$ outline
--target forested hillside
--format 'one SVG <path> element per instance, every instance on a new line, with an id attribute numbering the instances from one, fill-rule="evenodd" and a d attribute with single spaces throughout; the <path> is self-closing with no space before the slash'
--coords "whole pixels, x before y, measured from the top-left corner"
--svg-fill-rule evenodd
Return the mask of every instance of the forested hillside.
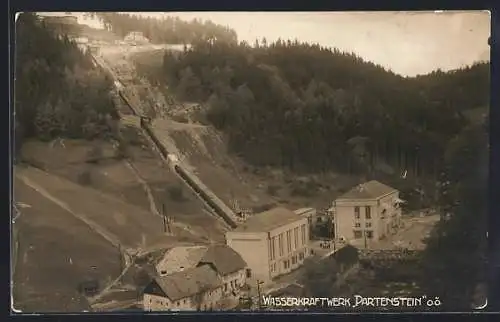
<path id="1" fill-rule="evenodd" d="M 129 32 L 136 31 L 142 32 L 152 43 L 162 43 L 177 44 L 184 43 L 189 44 L 200 40 L 213 39 L 224 42 L 231 43 L 236 43 L 237 37 L 235 31 L 227 27 L 215 24 L 210 21 L 195 20 L 188 22 L 177 17 L 165 16 L 164 19 L 147 18 L 129 14 L 107 12 L 109 13 L 92 13 L 91 15 L 95 16 L 101 20 L 105 25 L 107 29 L 112 31 L 122 37 L 126 36 Z"/>
<path id="2" fill-rule="evenodd" d="M 371 63 L 365 62 L 355 55 L 304 43 L 278 41 L 272 44 L 258 43 L 253 48 L 244 43 L 233 45 L 211 41 L 197 44 L 190 50 L 180 55 L 166 52 L 161 79 L 174 90 L 179 98 L 209 103 L 208 119 L 229 135 L 232 149 L 253 164 L 286 167 L 294 170 L 317 171 L 371 172 L 380 168 L 390 172 L 407 170 L 409 175 L 436 177 L 442 165 L 442 157 L 449 140 L 459 133 L 469 121 L 463 114 L 470 109 L 487 107 L 489 98 L 489 64 L 479 64 L 448 73 L 439 71 L 414 78 L 404 78 Z"/>
<path id="3" fill-rule="evenodd" d="M 36 138 L 44 140 L 48 140 L 60 137 L 93 139 L 112 135 L 113 123 L 118 117 L 109 92 L 112 87 L 112 81 L 94 69 L 90 54 L 81 50 L 65 36 L 58 36 L 45 26 L 35 14 L 25 13 L 19 16 L 16 26 L 16 56 L 15 66 L 16 70 L 15 87 L 15 122 L 16 144 L 18 149 L 27 138 Z"/>
<path id="4" fill-rule="evenodd" d="M 423 260 L 423 277 L 420 284 L 428 295 L 440 296 L 448 309 L 468 309 L 475 296 L 476 286 L 484 282 L 487 209 L 488 148 L 489 64 L 482 63 L 448 72 L 437 71 L 430 74 L 411 78 L 401 77 L 379 66 L 364 61 L 355 55 L 304 43 L 278 41 L 272 44 L 256 43 L 253 48 L 244 43 L 233 45 L 215 42 L 200 43 L 182 54 L 165 53 L 162 72 L 154 76 L 170 86 L 181 99 L 205 102 L 208 108 L 208 119 L 229 136 L 232 150 L 256 165 L 268 165 L 309 172 L 333 171 L 368 174 L 381 171 L 392 172 L 397 176 L 404 172 L 411 178 L 427 178 L 439 186 L 433 206 L 442 211 L 443 219 L 430 239 Z"/>

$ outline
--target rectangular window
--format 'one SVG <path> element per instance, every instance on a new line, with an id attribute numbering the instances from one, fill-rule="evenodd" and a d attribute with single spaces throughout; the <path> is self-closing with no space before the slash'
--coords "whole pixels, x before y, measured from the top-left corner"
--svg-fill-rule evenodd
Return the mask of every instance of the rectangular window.
<path id="1" fill-rule="evenodd" d="M 360 228 L 361 226 L 362 225 L 358 222 L 359 223 L 355 223 L 355 228 Z"/>
<path id="2" fill-rule="evenodd" d="M 279 242 L 279 255 L 282 256 L 283 256 L 284 252 L 283 235 L 284 234 L 280 234 L 278 238 Z"/>
<path id="3" fill-rule="evenodd" d="M 274 260 L 276 256 L 276 237 L 272 237 L 272 239 L 270 240 L 272 240 L 271 244 L 272 248 L 271 256 L 271 260 Z"/>
<path id="4" fill-rule="evenodd" d="M 305 225 L 302 225 L 301 228 L 301 233 L 302 245 L 305 245 L 306 243 L 306 231 L 305 227 L 306 229 Z"/>
<path id="5" fill-rule="evenodd" d="M 371 219 L 371 208 L 370 206 L 366 206 L 365 209 L 365 215 L 366 219 Z"/>
<path id="6" fill-rule="evenodd" d="M 289 254 L 292 250 L 292 242 L 291 233 L 292 233 L 290 229 L 288 232 L 287 230 L 287 250 Z"/>
<path id="7" fill-rule="evenodd" d="M 371 222 L 367 222 L 366 225 L 367 229 L 368 228 L 372 227 L 372 223 Z"/>
<path id="8" fill-rule="evenodd" d="M 269 239 L 268 242 L 268 251 L 270 260 L 273 260 L 272 247 L 272 239 Z"/>
<path id="9" fill-rule="evenodd" d="M 373 231 L 369 230 L 367 230 L 366 233 L 366 237 L 370 239 L 374 238 L 373 237 Z"/>
<path id="10" fill-rule="evenodd" d="M 359 219 L 360 217 L 360 208 L 359 206 L 355 206 L 354 209 L 355 219 Z"/>
<path id="11" fill-rule="evenodd" d="M 298 247 L 298 227 L 297 227 L 295 228 L 294 229 L 294 241 L 295 249 L 299 248 Z"/>
<path id="12" fill-rule="evenodd" d="M 355 230 L 354 233 L 354 237 L 355 239 L 359 239 L 362 238 L 362 232 L 359 230 Z"/>
<path id="13" fill-rule="evenodd" d="M 292 260 L 292 265 L 295 265 L 297 261 L 297 260 L 296 256 L 293 256 L 291 262 Z"/>

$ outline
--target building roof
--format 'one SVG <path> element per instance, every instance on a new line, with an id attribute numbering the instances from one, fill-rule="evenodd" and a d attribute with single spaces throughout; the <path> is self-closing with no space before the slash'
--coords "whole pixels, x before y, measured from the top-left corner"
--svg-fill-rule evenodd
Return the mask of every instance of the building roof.
<path id="1" fill-rule="evenodd" d="M 192 268 L 166 276 L 154 278 L 154 281 L 171 301 L 176 301 L 180 299 L 187 298 L 211 290 L 215 289 L 221 286 L 222 282 L 215 271 L 208 265 L 204 265 L 198 267 Z M 146 289 L 145 293 L 149 292 Z"/>
<path id="2" fill-rule="evenodd" d="M 268 232 L 276 228 L 280 227 L 298 220 L 302 219 L 302 217 L 298 215 L 293 211 L 282 207 L 278 207 L 262 212 L 249 217 L 245 222 L 232 231 L 237 232 Z"/>
<path id="3" fill-rule="evenodd" d="M 308 208 L 301 208 L 294 210 L 294 214 L 295 213 L 298 215 L 302 215 L 309 214 L 311 212 L 315 213 L 316 212 L 314 208 L 310 208 L 310 207 Z"/>
<path id="4" fill-rule="evenodd" d="M 374 180 L 361 184 L 353 188 L 349 191 L 337 198 L 337 200 L 370 199 L 376 199 L 381 197 L 389 193 L 396 191 L 396 189 Z"/>
<path id="5" fill-rule="evenodd" d="M 166 275 L 193 268 L 202 264 L 211 264 L 218 273 L 225 275 L 232 273 L 245 268 L 247 265 L 240 255 L 230 247 L 221 243 L 220 245 L 202 246 L 183 246 L 173 248 L 166 252 L 161 261 L 157 264 L 156 269 L 160 274 L 164 270 Z"/>
<path id="6" fill-rule="evenodd" d="M 207 246 L 179 246 L 171 249 L 167 251 L 156 267 L 158 272 L 166 271 L 166 274 L 170 274 L 174 273 L 197 266 L 202 257 L 204 256 L 207 251 Z"/>
<path id="7" fill-rule="evenodd" d="M 199 262 L 202 263 L 208 263 L 212 264 L 218 273 L 225 275 L 233 273 L 246 268 L 247 264 L 238 253 L 228 246 L 226 245 L 211 245 L 205 253 L 203 257 Z"/>

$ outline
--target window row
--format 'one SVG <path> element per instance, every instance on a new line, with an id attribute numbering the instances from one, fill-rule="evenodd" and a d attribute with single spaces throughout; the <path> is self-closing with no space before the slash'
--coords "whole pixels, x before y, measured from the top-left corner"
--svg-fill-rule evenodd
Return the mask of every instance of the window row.
<path id="1" fill-rule="evenodd" d="M 290 253 L 294 250 L 298 249 L 299 247 L 307 244 L 307 235 L 306 224 L 295 228 L 286 232 L 281 234 L 276 237 L 272 237 L 269 243 L 269 248 L 270 260 L 275 260 L 278 251 L 278 256 L 284 256 L 286 248 L 286 253 Z M 299 246 L 299 227 L 300 229 L 300 240 L 301 242 Z M 286 247 L 284 246 L 286 241 Z M 293 233 L 293 239 L 292 236 L 292 231 Z"/>
<path id="2" fill-rule="evenodd" d="M 373 237 L 373 231 L 371 230 L 364 230 L 364 235 L 362 230 L 354 230 L 354 238 L 357 239 L 363 238 L 365 237 L 369 239 L 372 239 Z"/>
<path id="3" fill-rule="evenodd" d="M 367 219 L 371 219 L 371 207 L 369 206 L 365 206 L 365 218 Z M 360 206 L 355 206 L 354 209 L 355 218 L 358 219 L 360 219 Z"/>

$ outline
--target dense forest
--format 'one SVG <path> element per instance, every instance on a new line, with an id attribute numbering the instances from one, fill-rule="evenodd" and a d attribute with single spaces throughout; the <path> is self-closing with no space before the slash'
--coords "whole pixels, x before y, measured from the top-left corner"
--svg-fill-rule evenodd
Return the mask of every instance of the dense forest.
<path id="1" fill-rule="evenodd" d="M 107 13 L 91 13 L 92 16 L 96 17 L 102 21 L 107 29 L 122 37 L 126 36 L 129 32 L 136 31 L 142 32 L 152 43 L 189 44 L 209 39 L 216 39 L 219 41 L 229 43 L 236 43 L 237 36 L 235 31 L 227 27 L 215 24 L 210 21 L 203 21 L 195 19 L 191 21 L 184 21 L 177 17 L 165 16 L 161 19 L 142 17 L 130 14 L 106 12 Z"/>
<path id="2" fill-rule="evenodd" d="M 35 14 L 25 13 L 18 18 L 16 25 L 15 100 L 15 126 L 16 148 L 19 148 L 26 139 L 33 138 L 48 140 L 60 137 L 93 139 L 113 136 L 113 121 L 118 118 L 110 93 L 112 86 L 112 81 L 94 68 L 90 53 L 79 48 L 64 35 L 59 35 L 45 25 Z"/>
<path id="3" fill-rule="evenodd" d="M 449 72 L 436 71 L 426 75 L 410 78 L 402 77 L 349 53 L 296 41 L 280 41 L 270 44 L 265 43 L 231 45 L 211 41 L 199 44 L 181 54 L 165 52 L 163 69 L 153 77 L 169 86 L 179 98 L 207 103 L 208 120 L 228 135 L 231 149 L 253 164 L 290 168 L 295 171 L 318 172 L 333 171 L 368 174 L 383 171 L 399 175 L 403 172 L 411 177 L 428 178 L 438 187 L 435 202 L 444 215 L 430 240 L 422 261 L 422 288 L 429 294 L 441 297 L 449 309 L 469 309 L 477 285 L 484 279 L 486 215 L 488 164 L 488 114 L 490 84 L 488 63 L 480 63 Z"/>
<path id="4" fill-rule="evenodd" d="M 437 177 L 443 164 L 443 156 L 448 144 L 470 121 L 467 112 L 471 110 L 486 110 L 489 103 L 489 64 L 482 63 L 447 73 L 439 71 L 414 78 L 404 78 L 371 63 L 365 62 L 356 55 L 305 43 L 278 40 L 273 44 L 257 43 L 252 47 L 244 43 L 237 45 L 211 41 L 200 43 L 181 55 L 165 52 L 163 70 L 157 78 L 170 86 L 181 99 L 206 102 L 209 108 L 208 119 L 229 136 L 231 149 L 253 164 L 285 167 L 299 171 L 320 171 L 337 170 L 345 172 L 370 172 L 380 170 L 395 173 L 406 170 L 409 175 Z"/>

